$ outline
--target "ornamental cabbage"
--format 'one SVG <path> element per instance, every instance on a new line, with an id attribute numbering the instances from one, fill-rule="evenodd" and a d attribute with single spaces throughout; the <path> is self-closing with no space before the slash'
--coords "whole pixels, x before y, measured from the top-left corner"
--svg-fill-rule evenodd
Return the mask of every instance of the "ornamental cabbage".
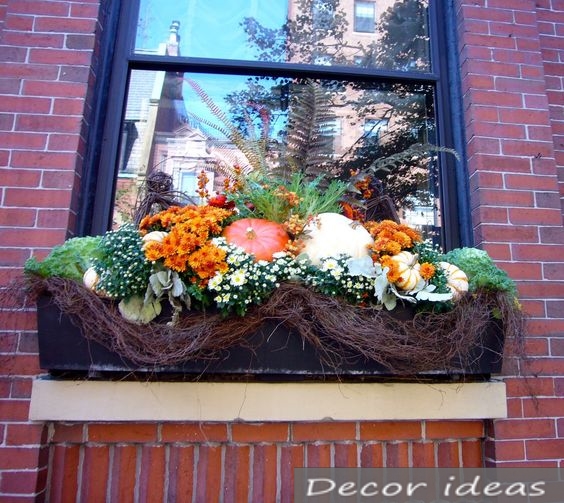
<path id="1" fill-rule="evenodd" d="M 505 271 L 498 268 L 486 251 L 468 247 L 453 250 L 444 255 L 444 260 L 458 267 L 464 271 L 469 279 L 469 290 L 474 291 L 478 289 L 505 292 L 516 298 L 517 292 L 515 284 Z"/>

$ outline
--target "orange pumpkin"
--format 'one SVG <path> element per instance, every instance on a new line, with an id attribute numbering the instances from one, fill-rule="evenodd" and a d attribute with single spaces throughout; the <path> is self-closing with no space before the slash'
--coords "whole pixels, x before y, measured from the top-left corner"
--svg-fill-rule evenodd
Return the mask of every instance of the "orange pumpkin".
<path id="1" fill-rule="evenodd" d="M 224 229 L 223 234 L 227 242 L 238 246 L 242 248 L 248 253 L 254 255 L 256 260 L 262 260 L 271 261 L 274 253 L 279 252 L 284 250 L 289 238 L 287 233 L 282 225 L 265 219 L 247 218 L 237 220 Z"/>

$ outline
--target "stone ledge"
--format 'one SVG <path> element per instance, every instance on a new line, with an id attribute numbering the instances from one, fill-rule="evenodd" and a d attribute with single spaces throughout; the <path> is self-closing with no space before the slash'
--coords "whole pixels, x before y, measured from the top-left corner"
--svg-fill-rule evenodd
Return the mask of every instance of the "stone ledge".
<path id="1" fill-rule="evenodd" d="M 481 383 L 274 383 L 218 383 L 71 381 L 37 379 L 33 384 L 29 419 L 37 421 L 101 422 L 110 421 L 219 421 L 293 421 L 471 419 L 502 418 L 507 416 L 505 383 L 493 381 Z"/>

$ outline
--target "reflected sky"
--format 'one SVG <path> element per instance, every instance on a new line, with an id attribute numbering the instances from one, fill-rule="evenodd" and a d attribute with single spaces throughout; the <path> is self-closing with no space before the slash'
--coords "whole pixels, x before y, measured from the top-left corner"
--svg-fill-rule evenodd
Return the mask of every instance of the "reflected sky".
<path id="1" fill-rule="evenodd" d="M 141 0 L 136 45 L 136 49 L 154 50 L 167 39 L 170 25 L 173 20 L 180 20 L 181 52 L 182 56 L 235 59 L 253 59 L 254 50 L 248 46 L 246 36 L 241 26 L 241 22 L 244 17 L 253 17 L 267 28 L 280 28 L 287 19 L 288 5 L 286 0 L 177 0 L 173 1 L 153 0 Z"/>

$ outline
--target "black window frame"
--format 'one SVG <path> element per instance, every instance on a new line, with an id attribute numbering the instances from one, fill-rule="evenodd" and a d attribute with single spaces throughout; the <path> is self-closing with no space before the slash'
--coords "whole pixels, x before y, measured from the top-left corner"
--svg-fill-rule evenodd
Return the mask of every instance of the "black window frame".
<path id="1" fill-rule="evenodd" d="M 440 190 L 443 248 L 448 250 L 460 246 L 472 246 L 472 231 L 468 200 L 468 178 L 464 157 L 464 143 L 459 68 L 456 49 L 455 16 L 452 0 L 429 0 L 429 24 L 431 71 L 425 72 L 380 70 L 376 68 L 349 67 L 251 61 L 223 60 L 178 56 L 161 56 L 135 53 L 134 48 L 139 1 L 133 0 L 112 0 L 107 5 L 107 23 L 101 47 L 106 57 L 98 73 L 96 108 L 88 141 L 77 231 L 79 235 L 102 234 L 110 228 L 117 178 L 122 120 L 124 115 L 129 72 L 134 69 L 221 74 L 310 77 L 355 81 L 375 79 L 384 82 L 402 82 L 433 85 L 435 90 L 437 124 L 436 141 L 438 145 L 453 148 L 462 155 L 459 161 L 449 154 L 439 152 Z"/>

